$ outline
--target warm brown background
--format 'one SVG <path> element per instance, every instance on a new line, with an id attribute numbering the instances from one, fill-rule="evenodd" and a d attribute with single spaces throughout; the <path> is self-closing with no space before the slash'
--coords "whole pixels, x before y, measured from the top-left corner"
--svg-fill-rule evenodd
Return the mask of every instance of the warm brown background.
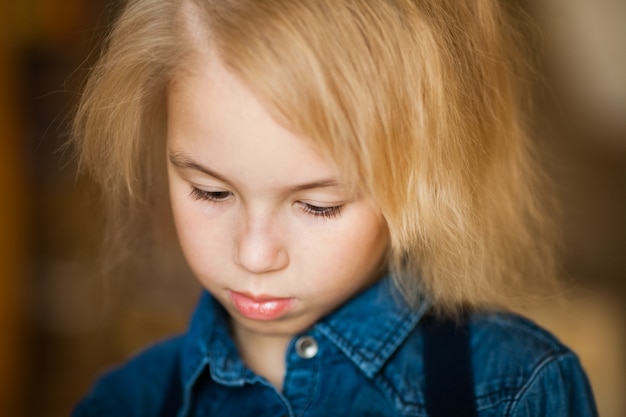
<path id="1" fill-rule="evenodd" d="M 0 0 L 0 416 L 65 417 L 102 368 L 122 359 L 146 343 L 184 329 L 198 290 L 194 281 L 174 273 L 172 268 L 142 268 L 131 276 L 111 281 L 101 279 L 95 262 L 99 237 L 98 207 L 92 187 L 86 178 L 77 178 L 72 156 L 59 150 L 67 136 L 67 119 L 78 93 L 78 83 L 92 59 L 88 55 L 117 9 L 103 0 Z M 545 106 L 546 125 L 562 116 L 566 122 L 541 139 L 553 161 L 550 167 L 563 208 L 564 275 L 570 284 L 565 303 L 548 302 L 528 313 L 557 334 L 578 352 L 591 378 L 602 417 L 624 417 L 626 408 L 626 259 L 626 2 L 617 0 L 535 0 L 527 3 L 544 31 L 545 74 L 560 107 Z"/>

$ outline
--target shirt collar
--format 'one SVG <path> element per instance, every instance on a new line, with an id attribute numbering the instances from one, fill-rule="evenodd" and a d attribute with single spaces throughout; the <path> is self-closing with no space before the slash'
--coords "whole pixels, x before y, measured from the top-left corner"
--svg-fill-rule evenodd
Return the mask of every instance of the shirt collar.
<path id="1" fill-rule="evenodd" d="M 410 307 L 395 288 L 390 278 L 386 277 L 359 294 L 315 325 L 314 329 L 325 336 L 334 344 L 370 378 L 377 373 L 417 324 L 427 308 L 427 303 L 421 302 L 414 308 Z M 202 297 L 191 322 L 190 328 L 184 339 L 181 352 L 181 377 L 184 388 L 187 392 L 208 364 L 212 377 L 218 382 L 231 386 L 242 385 L 257 379 L 242 362 L 229 332 L 227 314 L 221 305 L 205 292 Z"/>
<path id="2" fill-rule="evenodd" d="M 205 291 L 193 316 L 189 330 L 184 339 L 181 352 L 181 371 L 182 383 L 189 389 L 208 364 L 213 379 L 227 385 L 242 385 L 253 376 L 241 360 L 229 332 L 227 313 L 223 308 L 209 293 Z"/>
<path id="3" fill-rule="evenodd" d="M 370 378 L 378 372 L 414 328 L 424 314 L 428 307 L 426 302 L 421 301 L 413 308 L 406 303 L 390 278 L 386 277 L 354 298 L 339 309 L 318 323 L 315 327 L 331 341 Z"/>

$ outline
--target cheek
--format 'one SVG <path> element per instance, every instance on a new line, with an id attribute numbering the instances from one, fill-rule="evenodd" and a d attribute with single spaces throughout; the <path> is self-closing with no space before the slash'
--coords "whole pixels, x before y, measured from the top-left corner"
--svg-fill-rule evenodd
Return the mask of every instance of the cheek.
<path id="1" fill-rule="evenodd" d="M 353 276 L 355 280 L 368 277 L 372 271 L 380 265 L 381 259 L 386 255 L 388 244 L 388 235 L 386 227 L 379 217 L 369 213 L 358 213 L 350 224 L 340 230 L 336 235 L 323 245 L 325 255 L 329 260 L 328 265 Z"/>
<path id="2" fill-rule="evenodd" d="M 173 197 L 171 202 L 174 221 L 180 245 L 187 262 L 197 275 L 201 273 L 211 266 L 210 260 L 220 259 L 222 256 L 216 253 L 223 245 L 217 245 L 213 242 L 220 242 L 219 236 L 220 232 L 217 227 L 211 227 L 212 223 L 208 217 L 202 213 L 198 206 L 200 203 L 193 201 L 185 195 L 181 196 L 179 193 L 179 197 Z"/>
<path id="3" fill-rule="evenodd" d="M 359 221 L 353 223 L 351 229 L 345 233 L 349 241 L 347 242 L 348 250 L 361 253 L 361 258 L 369 259 L 378 255 L 387 247 L 389 239 L 386 224 L 379 215 L 368 210 L 364 210 L 358 214 Z"/>
<path id="4" fill-rule="evenodd" d="M 176 222 L 178 231 L 178 237 L 182 251 L 187 263 L 197 280 L 208 290 L 212 292 L 220 288 L 224 283 L 225 278 L 231 276 L 229 272 L 231 255 L 227 250 L 228 245 L 225 238 L 219 236 L 221 232 L 217 227 L 211 227 L 202 216 L 195 222 L 193 215 L 188 215 L 183 211 L 179 211 Z"/>
<path id="5" fill-rule="evenodd" d="M 196 270 L 197 264 L 202 258 L 202 253 L 206 252 L 203 242 L 199 236 L 197 227 L 195 227 L 195 223 L 186 212 L 183 208 L 177 208 L 173 207 L 174 218 L 179 242 L 184 255 L 192 269 Z"/>
<path id="6" fill-rule="evenodd" d="M 174 179 L 170 181 L 170 202 L 175 225 L 181 245 L 189 248 L 204 246 L 212 241 L 212 234 L 217 233 L 213 219 L 215 216 L 206 210 L 205 202 L 195 200 L 191 195 L 190 187 L 182 181 Z"/>

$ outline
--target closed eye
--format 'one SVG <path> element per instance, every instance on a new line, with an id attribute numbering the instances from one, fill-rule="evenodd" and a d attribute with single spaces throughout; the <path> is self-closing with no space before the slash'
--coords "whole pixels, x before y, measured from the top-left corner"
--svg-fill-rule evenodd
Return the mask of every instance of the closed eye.
<path id="1" fill-rule="evenodd" d="M 227 191 L 210 191 L 202 190 L 196 187 L 192 187 L 190 195 L 194 200 L 201 200 L 213 202 L 222 202 L 228 199 L 232 194 L 231 192 Z"/>
<path id="2" fill-rule="evenodd" d="M 305 213 L 318 217 L 325 218 L 334 218 L 338 217 L 341 213 L 342 205 L 328 207 L 316 206 L 308 203 L 300 202 L 300 206 Z"/>

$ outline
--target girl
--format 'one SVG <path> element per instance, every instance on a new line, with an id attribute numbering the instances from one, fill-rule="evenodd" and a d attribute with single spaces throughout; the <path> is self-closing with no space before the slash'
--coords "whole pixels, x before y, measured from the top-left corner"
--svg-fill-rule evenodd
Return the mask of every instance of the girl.
<path id="1" fill-rule="evenodd" d="M 518 82 L 525 63 L 511 10 L 495 0 L 130 0 L 111 32 L 108 46 L 91 75 L 77 113 L 74 138 L 82 162 L 110 195 L 112 218 L 135 222 L 132 213 L 144 213 L 158 191 L 160 174 L 166 172 L 171 207 L 180 245 L 190 268 L 206 290 L 186 334 L 153 347 L 101 379 L 76 409 L 74 416 L 405 416 L 468 415 L 491 416 L 595 416 L 589 385 L 575 355 L 546 332 L 513 314 L 495 313 L 494 306 L 510 306 L 533 277 L 551 277 L 551 255 L 526 128 L 524 87 Z"/>

